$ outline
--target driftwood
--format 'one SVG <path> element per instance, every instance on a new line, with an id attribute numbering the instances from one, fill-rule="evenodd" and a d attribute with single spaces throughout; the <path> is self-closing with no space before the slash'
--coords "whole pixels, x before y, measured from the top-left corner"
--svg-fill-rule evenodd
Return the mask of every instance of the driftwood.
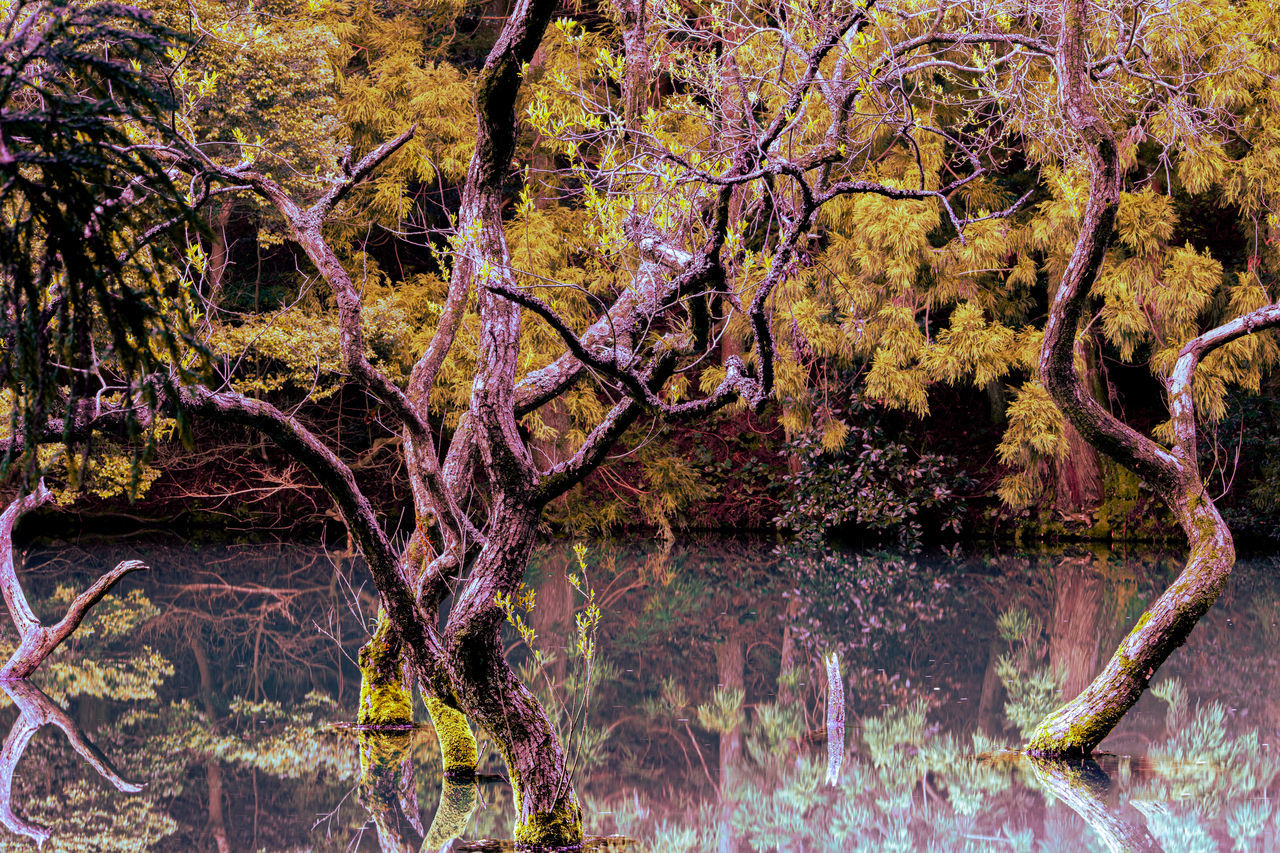
<path id="1" fill-rule="evenodd" d="M 0 589 L 19 635 L 19 645 L 0 671 L 0 684 L 27 678 L 81 623 L 90 609 L 102 599 L 119 580 L 127 574 L 148 568 L 142 561 L 127 560 L 120 563 L 101 577 L 72 601 L 62 619 L 51 626 L 45 626 L 37 618 L 29 605 L 18 578 L 13 554 L 12 531 L 19 516 L 50 501 L 53 496 L 42 480 L 33 492 L 15 499 L 0 516 Z"/>

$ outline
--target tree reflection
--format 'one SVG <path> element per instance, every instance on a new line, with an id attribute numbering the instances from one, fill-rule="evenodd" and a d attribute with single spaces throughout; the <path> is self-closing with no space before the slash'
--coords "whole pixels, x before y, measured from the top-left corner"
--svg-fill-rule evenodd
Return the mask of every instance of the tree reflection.
<path id="1" fill-rule="evenodd" d="M 76 753 L 95 771 L 118 791 L 131 794 L 140 792 L 145 785 L 124 779 L 107 758 L 86 736 L 66 712 L 34 685 L 25 680 L 0 681 L 0 687 L 18 709 L 19 713 L 0 751 L 0 822 L 11 832 L 28 837 L 42 848 L 54 832 L 49 828 L 18 816 L 13 809 L 12 790 L 15 771 L 32 737 L 45 725 L 52 724 L 61 730 Z"/>
<path id="2" fill-rule="evenodd" d="M 1127 817 L 1121 807 L 1111 807 L 1106 802 L 1111 786 L 1109 777 L 1093 759 L 1073 760 L 1054 760 L 1028 756 L 1023 759 L 1028 763 L 1036 779 L 1046 793 L 1062 801 L 1085 821 L 1108 850 L 1114 853 L 1158 853 L 1164 850 L 1147 829 L 1136 810 L 1129 808 L 1140 820 L 1134 820 Z"/>
<path id="3" fill-rule="evenodd" d="M 1023 760 L 976 761 L 977 753 L 999 753 L 1016 740 L 1013 699 L 1040 673 L 1060 671 L 1108 644 L 1173 564 L 1079 551 L 962 561 L 863 553 L 841 565 L 835 552 L 807 559 L 746 542 L 709 546 L 591 546 L 592 578 L 604 615 L 588 714 L 573 716 L 587 832 L 633 834 L 651 853 L 861 853 L 922 850 L 1094 851 L 1149 841 L 1170 850 L 1280 850 L 1270 794 L 1279 777 L 1274 647 L 1280 574 L 1242 567 L 1205 632 L 1195 637 L 1116 738 L 1143 759 L 1100 761 L 1109 781 L 1079 769 L 1066 781 Z M 477 778 L 450 776 L 431 728 L 395 735 L 345 732 L 328 724 L 350 717 L 354 652 L 372 604 L 328 585 L 333 566 L 324 552 L 218 551 L 174 557 L 150 554 L 145 589 L 107 600 L 42 671 L 45 688 L 71 719 L 119 762 L 125 778 L 147 778 L 147 790 L 131 798 L 102 783 L 69 739 L 38 742 L 11 777 L 15 820 L 55 827 L 48 846 L 66 850 L 337 851 L 502 850 L 502 842 L 476 840 L 512 824 L 513 797 L 491 744 L 478 733 Z M 586 679 L 569 651 L 580 601 L 563 587 L 572 551 L 563 547 L 542 553 L 535 626 L 546 655 L 536 674 L 550 706 L 578 710 Z M 848 744 L 835 786 L 826 785 L 823 652 L 839 649 L 844 663 Z M 39 569 L 29 576 L 38 600 L 59 603 L 79 587 Z M 32 721 L 18 705 L 5 760 L 30 741 Z M 1017 660 L 1009 682 L 985 689 L 1001 656 Z M 997 634 L 996 615 L 1018 610 L 1026 616 L 1019 631 Z M 1043 698 L 1058 702 L 1062 685 L 1050 678 Z M 1225 691 L 1248 700 L 1237 705 L 1214 705 Z M 530 660 L 512 632 L 513 658 Z M 163 574 L 174 562 L 184 566 L 180 578 Z M 990 725 L 978 726 L 986 694 Z"/>

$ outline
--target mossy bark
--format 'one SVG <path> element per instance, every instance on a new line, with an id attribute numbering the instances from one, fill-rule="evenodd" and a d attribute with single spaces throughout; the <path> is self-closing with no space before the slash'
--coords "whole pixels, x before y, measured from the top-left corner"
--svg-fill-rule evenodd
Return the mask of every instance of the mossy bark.
<path id="1" fill-rule="evenodd" d="M 1193 339 L 1182 349 L 1168 383 L 1169 406 L 1175 442 L 1167 449 L 1121 421 L 1099 404 L 1075 368 L 1075 338 L 1106 256 L 1119 205 L 1122 174 L 1118 150 L 1112 129 L 1099 113 L 1091 94 L 1084 23 L 1087 13 L 1086 0 L 1063 0 L 1063 17 L 1056 57 L 1059 103 L 1089 162 L 1089 192 L 1076 245 L 1051 304 L 1040 360 L 1041 381 L 1066 418 L 1084 439 L 1132 472 L 1169 505 L 1188 539 L 1190 551 L 1185 570 L 1146 612 L 1097 677 L 1077 697 L 1048 716 L 1033 733 L 1027 751 L 1040 756 L 1088 756 L 1136 702 L 1160 666 L 1185 639 L 1222 590 L 1236 558 L 1230 532 L 1208 496 L 1198 468 L 1197 431 L 1192 383 L 1200 359 L 1214 348 L 1266 326 L 1280 324 L 1280 305 L 1258 310 Z"/>
<path id="2" fill-rule="evenodd" d="M 478 761 L 477 743 L 464 714 L 435 697 L 428 697 L 425 702 L 437 736 L 441 755 L 443 771 L 447 777 L 474 777 Z"/>
<path id="3" fill-rule="evenodd" d="M 1034 756 L 1088 756 L 1138 700 L 1159 667 L 1177 647 L 1183 644 L 1196 624 L 1221 593 L 1236 559 L 1231 534 L 1213 504 L 1199 492 L 1179 500 L 1174 506 L 1192 545 L 1186 567 L 1171 586 L 1151 605 L 1122 642 L 1102 672 L 1077 697 L 1041 721 L 1027 746 Z"/>
<path id="4" fill-rule="evenodd" d="M 358 787 L 358 799 L 372 817 L 379 840 L 380 849 L 386 853 L 417 853 L 422 843 L 421 823 L 417 815 L 416 787 L 414 783 L 411 762 L 412 732 L 406 730 L 397 732 L 361 731 L 359 738 L 361 772 Z"/>
<path id="5" fill-rule="evenodd" d="M 360 650 L 358 660 L 361 672 L 361 689 L 357 725 L 370 727 L 407 727 L 413 724 L 411 694 L 406 683 L 400 639 L 392 627 L 385 611 L 380 609 L 374 634 Z"/>
<path id="6" fill-rule="evenodd" d="M 501 517 L 473 566 L 472 579 L 487 578 L 490 582 L 470 584 L 454 603 L 449 619 L 455 629 L 448 636 L 449 657 L 458 663 L 455 682 L 457 704 L 494 739 L 503 757 L 513 786 L 517 816 L 514 836 L 518 845 L 541 847 L 572 847 L 583 842 L 581 815 L 561 742 L 541 704 L 506 661 L 501 633 L 503 613 L 491 604 L 497 594 L 515 589 L 527 566 L 534 537 L 533 515 L 525 508 L 515 504 L 495 507 L 494 516 Z"/>

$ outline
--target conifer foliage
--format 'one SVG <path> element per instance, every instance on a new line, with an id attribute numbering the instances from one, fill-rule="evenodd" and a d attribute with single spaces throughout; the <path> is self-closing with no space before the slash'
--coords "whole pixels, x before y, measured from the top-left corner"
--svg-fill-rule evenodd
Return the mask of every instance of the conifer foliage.
<path id="1" fill-rule="evenodd" d="M 22 447 L 32 447 L 45 438 L 84 432 L 79 409 L 102 385 L 95 347 L 112 352 L 111 371 L 132 379 L 154 374 L 189 354 L 192 339 L 169 307 L 183 296 L 178 280 L 146 249 L 156 235 L 185 220 L 188 200 L 171 182 L 172 176 L 146 139 L 171 138 L 166 124 L 174 106 L 171 93 L 154 70 L 176 37 L 144 11 L 112 3 L 39 2 L 15 0 L 0 9 L 0 383 L 13 392 L 15 425 L 22 424 Z M 33 454 L 27 472 L 35 474 Z"/>
<path id="2" fill-rule="evenodd" d="M 851 433 L 828 382 L 863 367 L 867 395 L 923 415 L 933 383 L 1018 384 L 1000 457 L 1017 471 L 1003 492 L 1013 504 L 1035 499 L 1039 464 L 1079 441 L 1113 455 L 1168 500 L 1192 540 L 1194 572 L 1138 627 L 1100 687 L 1035 734 L 1042 753 L 1089 752 L 1212 600 L 1231 565 L 1231 543 L 1196 470 L 1196 416 L 1219 418 L 1228 386 L 1252 387 L 1277 357 L 1274 341 L 1253 333 L 1278 323 L 1254 244 L 1243 275 L 1181 233 L 1170 173 L 1194 193 L 1229 184 L 1232 200 L 1263 221 L 1271 195 L 1251 178 L 1266 167 L 1236 153 L 1269 131 L 1248 109 L 1275 110 L 1267 78 L 1244 70 L 1270 53 L 1242 28 L 1263 6 L 1212 1 L 1085 3 L 928 0 L 621 5 L 559 18 L 554 0 L 517 0 L 499 22 L 480 22 L 464 6 L 427 0 L 411 5 L 280 1 L 266 10 L 209 2 L 159 11 L 192 31 L 187 49 L 121 33 L 105 51 L 110 70 L 131 80 L 121 103 L 74 90 L 86 122 L 78 134 L 10 129 L 27 108 L 5 99 L 4 151 L 48 152 L 5 173 L 19 189 L 43 168 L 83 197 L 156 200 L 144 222 L 113 220 L 108 228 L 69 219 L 41 185 L 12 201 L 19 213 L 11 316 L 29 325 L 6 346 L 14 391 L 74 407 L 81 375 L 101 376 L 82 427 L 112 429 L 125 412 L 155 431 L 167 416 L 246 428 L 268 440 L 326 490 L 377 582 L 380 626 L 366 651 L 361 723 L 411 723 L 408 684 L 417 682 L 462 744 L 478 724 L 500 745 L 517 795 L 518 843 L 567 846 L 581 841 L 582 819 L 561 743 L 546 711 L 504 658 L 501 603 L 517 597 L 544 508 L 602 466 L 627 432 L 780 401 L 787 431 L 821 430 L 824 452 L 843 447 Z M 397 454 L 413 500 L 408 539 L 395 539 L 340 438 L 314 430 L 298 412 L 341 381 L 361 395 L 384 446 Z M 1115 418 L 1075 367 L 1104 342 L 1124 360 L 1147 360 L 1170 397 L 1169 450 Z M 144 267 L 124 293 L 109 279 L 87 277 L 95 239 L 116 258 L 168 259 L 160 288 Z M 237 263 L 239 238 L 295 270 L 268 306 Z M 84 359 L 59 373 L 52 355 L 21 363 L 22 340 L 78 334 Z M 16 6 L 5 57 L 45 52 L 58 38 L 21 41 L 47 7 Z M 147 88 L 139 51 L 166 49 L 174 111 Z M 63 52 L 57 85 L 83 85 L 84 46 Z M 169 234 L 188 203 L 218 228 Z M 867 499 L 912 522 L 898 497 L 867 489 Z M 943 504 L 934 474 L 919 468 L 908 479 Z M 107 141 L 86 161 L 70 143 L 83 137 Z M 88 317 L 110 332 L 108 349 L 94 349 Z M 187 322 L 200 336 L 185 350 L 176 343 Z M 143 30 L 144 14 L 90 6 L 123 16 Z M 1213 16 L 1242 23 L 1224 39 Z"/>

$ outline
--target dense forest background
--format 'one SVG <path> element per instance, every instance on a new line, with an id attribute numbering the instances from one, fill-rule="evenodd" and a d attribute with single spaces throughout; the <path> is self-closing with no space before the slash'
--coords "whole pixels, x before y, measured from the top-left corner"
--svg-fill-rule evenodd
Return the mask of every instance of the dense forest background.
<path id="1" fill-rule="evenodd" d="M 1046 142 L 1029 125 L 999 139 L 994 156 L 1003 166 L 965 196 L 976 213 L 1018 203 L 1012 215 L 979 223 L 962 242 L 932 202 L 859 196 L 825 207 L 793 275 L 775 297 L 780 398 L 758 414 L 738 405 L 690 426 L 645 421 L 628 432 L 615 459 L 549 508 L 547 529 L 573 535 L 625 529 L 749 528 L 911 539 L 942 536 L 1157 538 L 1177 535 L 1160 502 L 1063 423 L 1037 379 L 1034 360 L 1051 289 L 1072 247 L 1082 176 L 1044 163 Z M 303 193 L 309 177 L 329 170 L 347 144 L 362 153 L 416 123 L 418 133 L 327 227 L 362 292 L 369 357 L 391 377 L 404 377 L 441 307 L 448 280 L 451 220 L 473 145 L 472 81 L 505 16 L 504 4 L 438 0 L 203 2 L 143 4 L 157 19 L 191 39 L 168 53 L 179 128 L 207 151 L 252 159 L 283 186 Z M 1275 18 L 1266 2 L 1190 3 L 1171 32 L 1204 50 L 1210 71 L 1190 89 L 1229 117 L 1216 137 L 1182 138 L 1177 104 L 1153 104 L 1123 142 L 1127 170 L 1116 239 L 1095 292 L 1102 306 L 1077 345 L 1077 358 L 1099 401 L 1157 437 L 1167 413 L 1161 384 L 1182 341 L 1215 322 L 1273 301 L 1280 259 L 1273 201 L 1277 171 Z M 337 347 L 335 298 L 293 241 L 277 211 L 250 193 L 211 199 L 171 275 L 190 278 L 202 300 L 197 317 L 237 389 L 275 404 L 348 451 L 360 484 L 386 514 L 410 503 L 395 430 L 380 422 L 364 391 L 346 375 Z M 652 35 L 647 49 L 660 83 L 643 104 L 624 106 L 619 49 L 631 27 L 619 6 L 570 3 L 529 69 L 507 203 L 514 263 L 523 283 L 560 282 L 550 301 L 568 318 L 586 318 L 621 270 L 609 235 L 592 233 L 593 189 L 573 161 L 594 119 L 578 106 L 584 98 L 639 112 L 668 140 L 735 133 L 732 108 L 680 122 L 680 43 Z M 57 527 L 213 529 L 247 537 L 338 534 L 342 527 L 322 491 L 263 438 L 199 422 L 183 440 L 160 436 L 138 476 L 131 455 L 99 441 L 93 458 L 63 466 L 79 497 L 52 511 Z M 1247 537 L 1280 537 L 1276 361 L 1280 353 L 1273 336 L 1254 336 L 1212 359 L 1196 392 L 1210 430 L 1201 448 L 1233 529 Z M 547 466 L 577 445 L 604 405 L 596 391 L 581 386 L 521 423 Z M 730 356 L 752 354 L 743 313 L 708 305 L 716 354 L 681 381 L 713 387 Z M 952 166 L 941 145 L 914 156 L 887 146 L 872 169 L 885 180 L 920 172 L 934 182 Z M 469 354 L 452 355 L 433 390 L 434 406 L 446 420 L 470 392 Z M 739 239 L 765 255 L 788 201 L 767 196 L 742 200 L 758 207 Z M 529 321 L 522 345 L 532 366 L 558 345 L 554 331 Z M 654 14 L 695 18 L 710 11 L 678 2 Z M 1018 29 L 1017 11 L 996 2 L 990 11 Z M 939 92 L 958 82 L 944 71 L 936 76 Z M 730 270 L 745 283 L 756 271 Z"/>

